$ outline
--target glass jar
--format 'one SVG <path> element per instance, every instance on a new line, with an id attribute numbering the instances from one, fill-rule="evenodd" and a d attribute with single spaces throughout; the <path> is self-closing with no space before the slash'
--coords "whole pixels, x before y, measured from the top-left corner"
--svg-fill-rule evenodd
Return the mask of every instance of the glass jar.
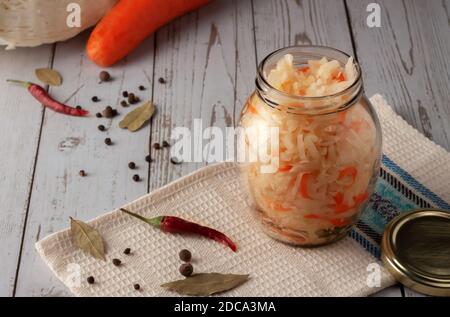
<path id="1" fill-rule="evenodd" d="M 319 97 L 309 97 L 288 94 L 271 86 L 268 80 L 268 74 L 285 54 L 292 54 L 294 67 L 299 71 L 311 60 L 320 60 L 323 56 L 330 60 L 337 60 L 342 67 L 350 59 L 347 54 L 332 48 L 317 46 L 295 46 L 281 49 L 270 54 L 259 64 L 256 82 L 256 90 L 249 98 L 242 110 L 240 124 L 244 131 L 243 144 L 245 159 L 241 160 L 242 175 L 248 190 L 253 212 L 269 236 L 287 243 L 303 246 L 315 246 L 330 243 L 346 235 L 364 208 L 373 190 L 379 170 L 381 151 L 381 128 L 376 114 L 369 100 L 364 96 L 360 66 L 353 61 L 354 79 L 343 91 Z"/>

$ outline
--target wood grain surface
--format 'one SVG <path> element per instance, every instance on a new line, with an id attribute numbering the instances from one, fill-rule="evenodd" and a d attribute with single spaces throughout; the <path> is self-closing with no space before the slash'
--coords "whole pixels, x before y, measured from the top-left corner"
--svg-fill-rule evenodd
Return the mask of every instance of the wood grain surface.
<path id="1" fill-rule="evenodd" d="M 401 116 L 431 139 L 450 150 L 450 65 L 450 0 L 377 1 L 381 6 L 381 28 L 369 28 L 366 23 L 368 0 L 279 0 L 216 0 L 206 7 L 177 19 L 160 29 L 122 62 L 108 70 L 114 78 L 111 82 L 99 83 L 98 76 L 100 69 L 87 58 L 84 50 L 89 31 L 65 42 L 34 48 L 0 52 L 0 150 L 0 179 L 3 185 L 0 194 L 0 270 L 0 296 L 65 296 L 70 294 L 42 263 L 34 248 L 36 240 L 69 226 L 69 216 L 83 220 L 90 219 L 164 185 L 206 164 L 202 162 L 175 165 L 170 162 L 170 149 L 154 150 L 152 144 L 170 140 L 173 128 L 182 126 L 192 128 L 196 119 L 201 119 L 204 125 L 223 127 L 236 126 L 243 103 L 253 90 L 257 64 L 269 53 L 281 47 L 299 44 L 325 45 L 335 47 L 355 56 L 362 65 L 366 94 L 382 93 Z M 63 75 L 64 83 L 61 87 L 50 87 L 49 92 L 56 98 L 92 110 L 91 118 L 68 117 L 43 109 L 20 87 L 7 84 L 4 79 L 11 78 L 35 80 L 33 72 L 37 67 L 53 67 Z M 119 105 L 124 90 L 135 93 L 143 100 L 153 100 L 157 107 L 157 112 L 151 122 L 135 133 L 120 129 L 117 124 L 135 105 L 124 108 Z M 375 296 L 416 296 L 421 294 L 396 286 L 382 291 Z M 117 108 L 120 116 L 112 119 L 96 119 L 94 115 L 107 105 Z M 110 137 L 114 144 L 108 147 L 104 142 L 105 137 Z M 131 160 L 137 164 L 136 171 L 127 167 Z M 140 174 L 141 182 L 132 181 L 133 174 Z M 151 163 L 145 162 L 145 156 L 150 153 L 153 159 Z M 87 177 L 78 176 L 81 169 L 86 171 Z M 99 124 L 105 125 L 106 131 L 96 129 Z M 92 96 L 98 96 L 99 102 L 91 102 Z"/>

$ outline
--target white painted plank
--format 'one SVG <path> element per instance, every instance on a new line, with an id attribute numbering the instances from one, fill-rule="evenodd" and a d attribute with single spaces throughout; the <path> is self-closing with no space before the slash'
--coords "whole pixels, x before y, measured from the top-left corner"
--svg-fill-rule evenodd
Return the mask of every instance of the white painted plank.
<path id="1" fill-rule="evenodd" d="M 235 108 L 239 111 L 243 102 L 251 92 L 255 69 L 251 8 L 251 1 L 214 1 L 208 6 L 177 20 L 157 32 L 155 78 L 164 77 L 168 82 L 163 85 L 155 83 L 154 99 L 158 107 L 159 114 L 155 117 L 152 133 L 152 142 L 161 142 L 170 138 L 172 129 L 176 127 L 187 127 L 191 129 L 195 118 L 202 119 L 203 128 L 213 125 L 219 127 L 234 126 L 233 117 L 236 117 Z M 174 165 L 169 163 L 169 150 L 152 150 L 155 161 L 151 166 L 150 179 L 150 190 L 157 188 L 204 165 L 204 161 Z M 239 87 L 235 96 L 235 86 Z"/>
<path id="2" fill-rule="evenodd" d="M 407 121 L 421 131 L 428 137 L 444 147 L 450 150 L 450 126 L 448 122 L 450 111 L 448 100 L 450 100 L 450 66 L 448 62 L 450 58 L 450 36 L 449 15 L 450 1 L 433 0 L 427 1 L 416 0 L 410 1 L 395 1 L 383 0 L 377 1 L 381 6 L 381 28 L 369 28 L 366 24 L 366 7 L 370 0 L 347 0 L 356 44 L 357 53 L 364 72 L 364 80 L 367 93 L 371 95 L 377 92 L 383 94 L 400 115 Z"/>
<path id="3" fill-rule="evenodd" d="M 12 296 L 23 230 L 23 225 L 25 217 L 34 167 L 35 155 L 38 143 L 40 127 L 42 119 L 42 107 L 28 93 L 24 88 L 6 83 L 7 78 L 35 81 L 34 69 L 40 67 L 48 67 L 51 62 L 52 46 L 45 46 L 37 48 L 8 51 L 0 50 L 0 108 L 2 113 L 0 117 L 0 181 L 2 188 L 0 192 L 0 259 L 0 296 Z"/>
<path id="4" fill-rule="evenodd" d="M 21 265 L 18 278 L 17 296 L 55 296 L 68 295 L 67 291 L 43 263 L 35 251 L 34 244 L 36 240 L 58 230 L 69 227 L 69 216 L 83 220 L 90 219 L 147 193 L 148 166 L 144 159 L 148 151 L 150 124 L 134 134 L 118 128 L 118 123 L 125 113 L 137 106 L 125 108 L 118 106 L 123 90 L 133 91 L 143 99 L 151 99 L 151 76 L 153 72 L 153 38 L 149 38 L 137 51 L 130 55 L 126 61 L 109 70 L 114 79 L 110 82 L 99 84 L 98 75 L 101 69 L 88 60 L 84 53 L 84 49 L 88 33 L 78 37 L 67 42 L 58 44 L 55 54 L 54 68 L 61 72 L 64 78 L 64 86 L 51 89 L 51 93 L 58 99 L 64 100 L 80 87 L 82 87 L 69 103 L 75 105 L 80 104 L 91 110 L 93 115 L 88 118 L 77 118 L 64 116 L 50 111 L 46 111 L 30 207 Z M 108 104 L 118 109 L 120 116 L 114 119 L 96 119 L 95 113 L 102 110 Z M 140 174 L 143 181 L 136 183 L 131 179 L 134 173 Z M 134 161 L 138 167 L 134 172 L 127 167 L 129 161 Z M 108 147 L 104 142 L 105 137 L 110 137 L 114 144 Z M 102 133 L 96 128 L 100 124 L 104 124 L 108 130 Z M 86 170 L 87 176 L 83 178 L 78 175 L 80 169 Z M 102 101 L 94 104 L 90 98 L 95 95 Z M 142 92 L 138 90 L 138 85 L 144 85 L 148 89 Z M 83 277 L 90 272 L 82 272 Z"/>
<path id="5" fill-rule="evenodd" d="M 305 1 L 288 0 L 282 1 L 276 1 L 262 0 L 260 1 L 254 1 L 254 12 L 257 56 L 259 61 L 275 50 L 287 46 L 300 44 L 307 45 L 325 45 L 340 49 L 350 54 L 352 53 L 352 45 L 346 17 L 345 7 L 343 1 L 327 1 L 323 0 Z"/>

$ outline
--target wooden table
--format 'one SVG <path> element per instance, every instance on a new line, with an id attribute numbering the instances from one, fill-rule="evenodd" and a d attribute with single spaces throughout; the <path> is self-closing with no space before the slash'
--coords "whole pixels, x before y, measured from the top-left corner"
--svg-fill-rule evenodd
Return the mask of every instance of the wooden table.
<path id="1" fill-rule="evenodd" d="M 2 184 L 0 194 L 0 296 L 61 296 L 70 294 L 43 263 L 35 251 L 34 243 L 41 238 L 69 225 L 69 216 L 87 220 L 119 206 L 200 167 L 202 163 L 170 164 L 168 151 L 151 150 L 151 143 L 170 139 L 171 128 L 178 126 L 190 127 L 194 118 L 202 118 L 204 123 L 224 127 L 236 124 L 240 109 L 254 87 L 255 70 L 258 62 L 274 49 L 295 44 L 317 44 L 335 47 L 356 56 L 362 66 L 367 96 L 381 92 L 403 118 L 441 146 L 450 150 L 450 63 L 450 0 L 431 0 L 377 1 L 381 6 L 381 28 L 369 28 L 366 24 L 368 0 L 275 1 L 255 0 L 217 1 L 196 12 L 180 18 L 159 30 L 125 60 L 109 70 L 114 79 L 111 83 L 98 84 L 99 69 L 87 58 L 84 49 L 88 33 L 84 33 L 69 41 L 35 48 L 0 52 L 0 180 Z M 117 128 L 118 119 L 71 118 L 43 109 L 22 88 L 6 84 L 5 78 L 34 79 L 34 68 L 53 67 L 64 76 L 64 85 L 49 88 L 51 95 L 75 105 L 83 105 L 94 113 L 109 104 L 118 108 L 121 115 L 127 111 L 119 106 L 122 90 L 136 91 L 142 99 L 154 100 L 159 109 L 151 124 L 134 134 Z M 412 296 L 414 292 L 397 286 L 377 294 L 381 296 Z M 129 161 L 136 161 L 142 182 L 134 182 L 131 178 L 135 172 L 126 168 Z M 143 160 L 150 151 L 155 160 L 150 165 Z M 96 129 L 100 122 L 108 128 L 104 133 Z M 104 137 L 110 137 L 115 145 L 104 145 Z M 101 99 L 97 104 L 90 101 L 94 94 Z M 167 84 L 158 83 L 158 77 L 165 77 Z M 80 177 L 78 173 L 83 168 L 88 177 Z M 138 85 L 145 85 L 146 91 L 138 91 Z"/>

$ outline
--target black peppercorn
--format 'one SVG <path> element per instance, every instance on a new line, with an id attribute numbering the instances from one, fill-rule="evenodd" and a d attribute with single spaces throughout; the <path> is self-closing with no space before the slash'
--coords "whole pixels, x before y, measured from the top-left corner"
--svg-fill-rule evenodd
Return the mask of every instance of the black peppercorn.
<path id="1" fill-rule="evenodd" d="M 107 81 L 111 78 L 110 74 L 106 71 L 102 71 L 99 73 L 99 77 L 102 82 L 106 82 Z"/>
<path id="2" fill-rule="evenodd" d="M 121 104 L 122 107 L 127 107 L 128 105 L 128 103 L 124 100 L 122 100 L 120 104 Z"/>
<path id="3" fill-rule="evenodd" d="M 165 79 L 161 77 L 158 79 L 159 83 L 163 84 L 166 83 Z"/>
<path id="4" fill-rule="evenodd" d="M 135 290 L 139 290 L 140 289 L 140 285 L 138 284 L 134 284 L 133 286 Z"/>
<path id="5" fill-rule="evenodd" d="M 86 176 L 86 172 L 84 170 L 80 170 L 79 173 L 79 174 L 81 177 L 85 177 Z"/>
<path id="6" fill-rule="evenodd" d="M 151 155 L 147 155 L 145 158 L 146 161 L 150 163 L 151 161 L 152 163 L 152 160 Z"/>
<path id="7" fill-rule="evenodd" d="M 100 113 L 96 113 L 96 117 L 98 118 L 102 118 L 102 114 Z"/>
<path id="8" fill-rule="evenodd" d="M 76 109 L 81 110 L 82 108 L 79 104 L 78 106 L 77 104 Z"/>
<path id="9" fill-rule="evenodd" d="M 98 102 L 99 100 L 100 99 L 96 96 L 94 96 L 90 99 L 94 102 Z"/>
<path id="10" fill-rule="evenodd" d="M 162 146 L 165 147 L 170 147 L 170 145 L 167 141 L 163 141 Z"/>
<path id="11" fill-rule="evenodd" d="M 133 180 L 136 182 L 140 181 L 140 176 L 138 174 L 134 174 L 136 175 L 133 175 Z"/>
<path id="12" fill-rule="evenodd" d="M 131 169 L 135 169 L 136 168 L 136 164 L 133 162 L 129 162 L 128 167 Z"/>
<path id="13" fill-rule="evenodd" d="M 89 276 L 87 279 L 88 284 L 94 284 L 95 282 L 95 280 L 93 276 Z"/>
<path id="14" fill-rule="evenodd" d="M 185 262 L 189 262 L 191 260 L 192 256 L 191 252 L 189 250 L 185 249 L 184 249 L 180 251 L 179 254 L 180 259 Z"/>
<path id="15" fill-rule="evenodd" d="M 139 87 L 139 91 L 140 89 L 141 91 L 145 90 L 145 87 L 142 85 L 140 85 Z"/>
<path id="16" fill-rule="evenodd" d="M 113 259 L 112 261 L 113 265 L 118 266 L 122 265 L 121 264 L 121 260 L 117 259 Z"/>
<path id="17" fill-rule="evenodd" d="M 126 248 L 123 252 L 124 254 L 129 255 L 131 253 L 131 249 L 130 248 Z"/>
<path id="18" fill-rule="evenodd" d="M 104 142 L 105 142 L 106 145 L 112 145 L 112 140 L 109 138 L 105 138 Z"/>
<path id="19" fill-rule="evenodd" d="M 117 109 L 113 109 L 112 112 L 112 116 L 114 117 L 118 115 Z"/>
<path id="20" fill-rule="evenodd" d="M 126 98 L 128 97 L 128 92 L 127 91 L 123 91 L 122 94 L 123 97 Z"/>
<path id="21" fill-rule="evenodd" d="M 105 131 L 105 126 L 103 125 L 99 125 L 98 128 L 98 130 L 103 131 Z"/>
<path id="22" fill-rule="evenodd" d="M 153 148 L 157 150 L 161 149 L 161 145 L 158 143 L 154 143 L 153 146 Z"/>
<path id="23" fill-rule="evenodd" d="M 189 263 L 184 263 L 180 266 L 179 270 L 182 275 L 186 277 L 188 277 L 192 275 L 193 271 L 193 266 Z"/>

